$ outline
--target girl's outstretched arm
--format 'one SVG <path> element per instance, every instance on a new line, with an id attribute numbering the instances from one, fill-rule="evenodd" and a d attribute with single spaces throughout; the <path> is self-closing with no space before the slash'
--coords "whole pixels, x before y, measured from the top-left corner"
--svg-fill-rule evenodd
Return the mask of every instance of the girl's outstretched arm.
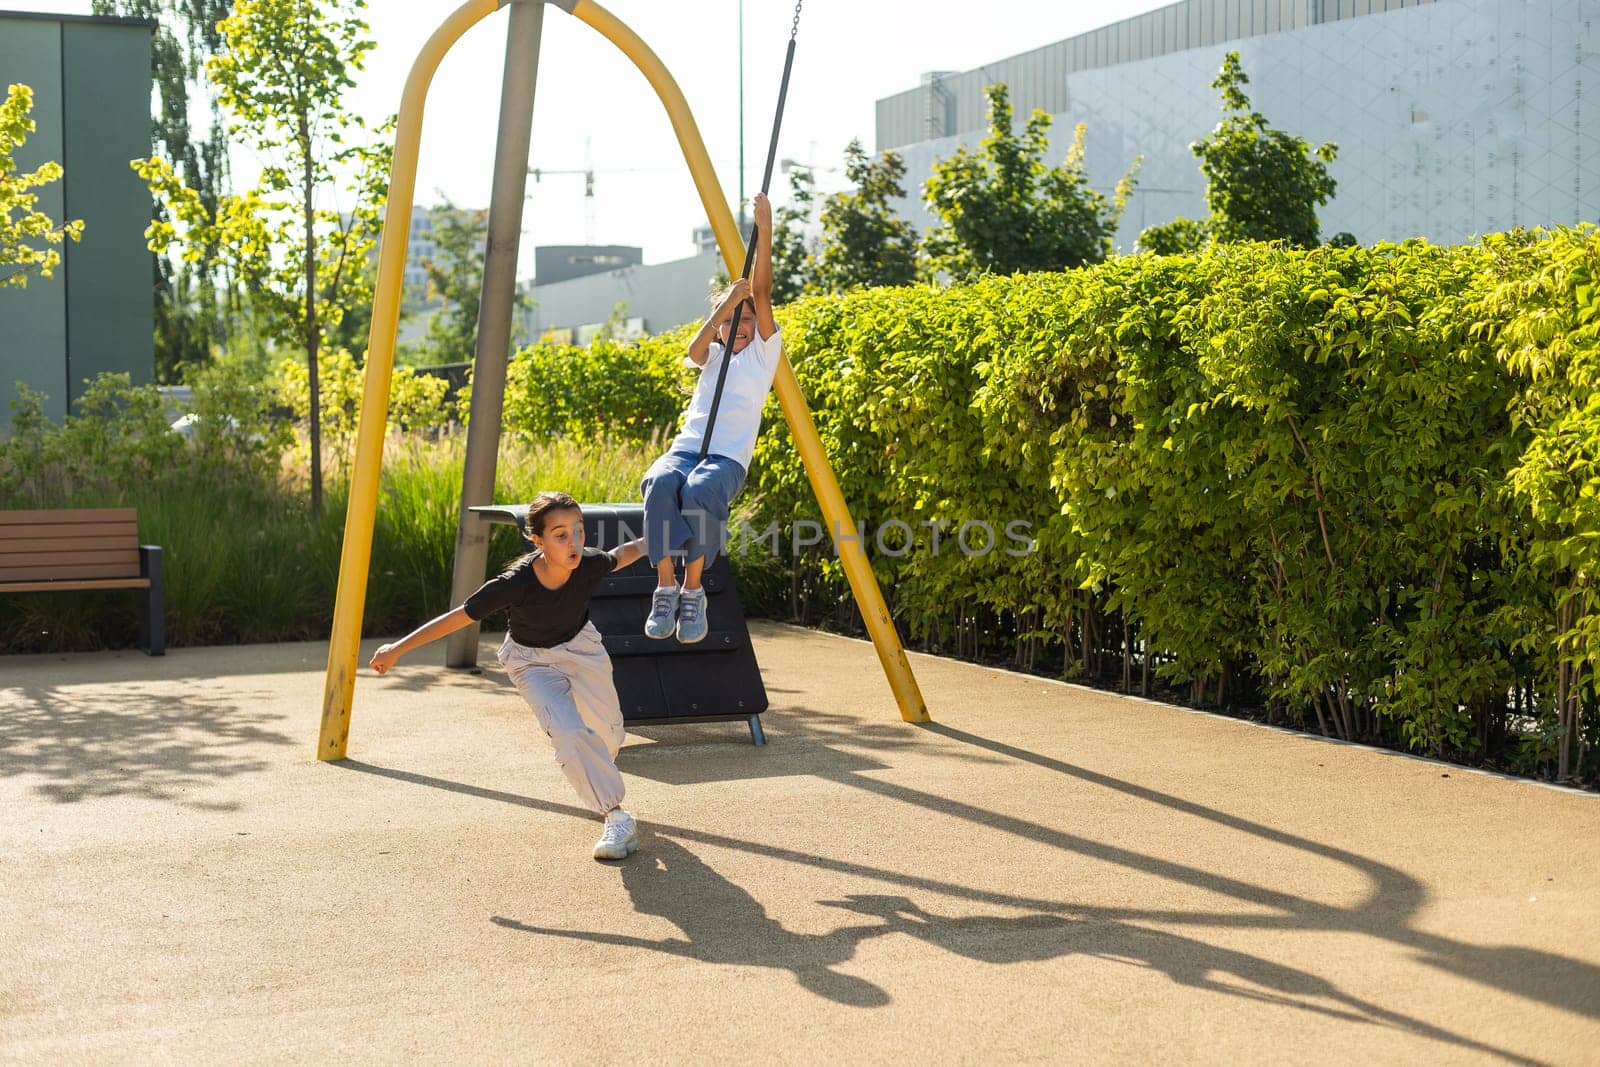
<path id="1" fill-rule="evenodd" d="M 619 571 L 627 567 L 646 553 L 644 538 L 639 538 L 620 545 L 613 553 L 617 560 L 614 571 Z"/>
<path id="2" fill-rule="evenodd" d="M 374 654 L 369 665 L 378 674 L 385 674 L 403 654 L 472 624 L 474 620 L 467 615 L 464 606 L 459 606 L 429 621 L 398 641 L 381 645 Z"/>

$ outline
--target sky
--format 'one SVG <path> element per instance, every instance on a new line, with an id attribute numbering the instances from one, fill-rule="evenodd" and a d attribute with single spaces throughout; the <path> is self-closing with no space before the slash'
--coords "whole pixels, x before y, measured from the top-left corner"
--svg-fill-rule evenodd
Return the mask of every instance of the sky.
<path id="1" fill-rule="evenodd" d="M 692 255 L 691 231 L 706 219 L 665 112 L 643 76 L 609 41 L 559 8 L 547 5 L 543 24 L 530 162 L 546 174 L 528 182 L 519 277 L 531 275 L 533 245 L 594 243 L 640 246 L 648 264 Z M 981 5 L 950 0 L 805 0 L 777 155 L 814 167 L 820 193 L 843 188 L 842 153 L 853 137 L 874 150 L 874 101 L 917 86 L 923 72 L 970 70 L 1160 6 L 1171 0 L 1003 0 Z M 759 189 L 794 7 L 777 0 L 607 0 L 602 5 L 629 26 L 662 60 L 686 98 L 731 205 L 738 200 L 742 99 L 745 195 Z M 434 76 L 425 113 L 417 185 L 419 205 L 448 200 L 465 207 L 488 206 L 508 14 L 504 9 L 478 24 L 457 42 Z M 405 77 L 425 40 L 457 5 L 453 1 L 375 0 L 364 13 L 377 43 L 347 103 L 375 123 L 396 110 Z M 10 0 L 7 8 L 87 15 L 90 0 Z M 771 183 L 775 202 L 783 202 L 788 180 L 776 166 Z M 241 146 L 234 173 L 247 174 L 258 165 Z M 585 199 L 583 170 L 595 171 L 595 196 Z M 743 85 L 739 72 L 742 8 Z"/>

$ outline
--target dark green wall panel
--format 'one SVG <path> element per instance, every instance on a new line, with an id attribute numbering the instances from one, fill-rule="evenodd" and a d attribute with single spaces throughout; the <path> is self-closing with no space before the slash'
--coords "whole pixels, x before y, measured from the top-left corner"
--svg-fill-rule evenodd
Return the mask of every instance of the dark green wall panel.
<path id="1" fill-rule="evenodd" d="M 136 385 L 153 380 L 152 260 L 143 236 L 152 212 L 151 194 L 129 165 L 131 159 L 150 155 L 150 34 L 142 28 L 69 21 L 63 25 L 63 63 L 64 159 L 67 214 L 85 220 L 84 238 L 66 253 L 68 370 L 74 399 L 81 394 L 85 380 L 105 372 L 128 372 Z"/>
<path id="2" fill-rule="evenodd" d="M 52 279 L 32 278 L 26 288 L 0 287 L 0 433 L 10 426 L 11 402 L 17 395 L 15 384 L 19 380 L 48 396 L 47 412 L 57 420 L 65 413 L 67 400 L 66 353 L 66 283 L 64 270 L 58 269 Z M 48 160 L 60 162 L 62 150 L 61 24 L 56 21 L 0 20 L 0 93 L 11 83 L 27 84 L 34 91 L 32 116 L 38 126 L 16 155 L 19 168 L 29 172 Z M 38 198 L 35 207 L 59 222 L 63 216 L 64 183 L 54 182 L 35 191 Z"/>

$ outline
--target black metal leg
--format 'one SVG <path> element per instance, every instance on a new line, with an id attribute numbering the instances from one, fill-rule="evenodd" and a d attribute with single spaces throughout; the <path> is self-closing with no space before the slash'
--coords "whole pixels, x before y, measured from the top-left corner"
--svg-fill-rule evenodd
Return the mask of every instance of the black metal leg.
<path id="1" fill-rule="evenodd" d="M 747 720 L 754 745 L 759 747 L 765 744 L 764 732 L 760 723 L 758 715 L 750 715 Z"/>
<path id="2" fill-rule="evenodd" d="M 150 656 L 164 656 L 165 646 L 164 619 L 164 574 L 162 552 L 160 546 L 140 545 L 141 576 L 149 579 L 150 585 L 138 592 L 139 634 L 139 644 Z"/>

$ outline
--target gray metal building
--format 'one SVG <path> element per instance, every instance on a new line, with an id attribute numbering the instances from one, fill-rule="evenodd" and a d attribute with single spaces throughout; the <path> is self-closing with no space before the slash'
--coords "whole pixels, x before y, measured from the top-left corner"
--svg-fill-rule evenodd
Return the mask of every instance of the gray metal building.
<path id="1" fill-rule="evenodd" d="M 107 371 L 128 373 L 137 385 L 153 379 L 153 261 L 143 234 L 152 217 L 152 197 L 128 161 L 151 155 L 151 51 L 155 21 L 0 11 L 0 86 L 18 82 L 32 87 L 36 128 L 17 155 L 17 166 L 26 172 L 49 160 L 63 165 L 63 179 L 39 189 L 37 207 L 56 221 L 83 219 L 82 241 L 61 245 L 62 263 L 50 279 L 33 278 L 25 288 L 0 288 L 0 431 L 7 429 L 17 380 L 48 395 L 47 412 L 57 420 L 69 412 L 88 379 Z"/>
<path id="2" fill-rule="evenodd" d="M 1115 243 L 1130 251 L 1141 229 L 1180 216 L 1205 217 L 1204 180 L 1189 146 L 1215 127 L 1221 116 L 1220 96 L 1210 87 L 1227 51 L 1240 51 L 1253 106 L 1274 126 L 1313 143 L 1334 142 L 1339 155 L 1329 168 L 1339 189 L 1319 213 L 1323 234 L 1348 231 L 1364 243 L 1418 236 L 1449 244 L 1517 226 L 1568 225 L 1600 218 L 1600 123 L 1583 112 L 1600 84 L 1600 0 L 1188 0 L 967 72 L 926 77 L 922 85 L 878 102 L 877 147 L 899 151 L 906 161 L 908 195 L 896 208 L 922 231 L 935 222 L 921 202 L 921 188 L 935 161 L 982 140 L 986 123 L 983 86 L 1006 81 L 1019 119 L 1037 107 L 1054 116 L 1050 162 L 1061 160 L 1077 123 L 1086 124 L 1086 164 L 1091 185 L 1108 192 L 1137 156 L 1144 165 Z"/>
<path id="3" fill-rule="evenodd" d="M 1035 107 L 1053 115 L 1069 113 L 1072 103 L 1068 80 L 1072 73 L 1154 58 L 1172 53 L 1436 2 L 1432 0 L 1183 0 L 1174 4 L 965 72 L 938 72 L 925 76 L 920 87 L 876 101 L 876 139 L 878 151 L 984 129 L 986 120 L 985 86 L 999 82 L 1009 85 L 1016 114 L 1026 117 Z"/>
<path id="4" fill-rule="evenodd" d="M 535 285 L 540 287 L 588 275 L 642 265 L 643 260 L 642 248 L 636 246 L 598 245 L 545 245 L 535 247 Z"/>
<path id="5" fill-rule="evenodd" d="M 624 335 L 661 333 L 688 322 L 703 320 L 709 311 L 708 300 L 712 279 L 725 268 L 719 252 L 707 251 L 682 259 L 648 266 L 636 264 L 545 284 L 534 284 L 525 290 L 533 303 L 522 324 L 526 336 L 535 340 L 548 336 L 567 343 L 586 343 L 620 307 Z M 542 264 L 538 276 L 546 276 Z"/>

